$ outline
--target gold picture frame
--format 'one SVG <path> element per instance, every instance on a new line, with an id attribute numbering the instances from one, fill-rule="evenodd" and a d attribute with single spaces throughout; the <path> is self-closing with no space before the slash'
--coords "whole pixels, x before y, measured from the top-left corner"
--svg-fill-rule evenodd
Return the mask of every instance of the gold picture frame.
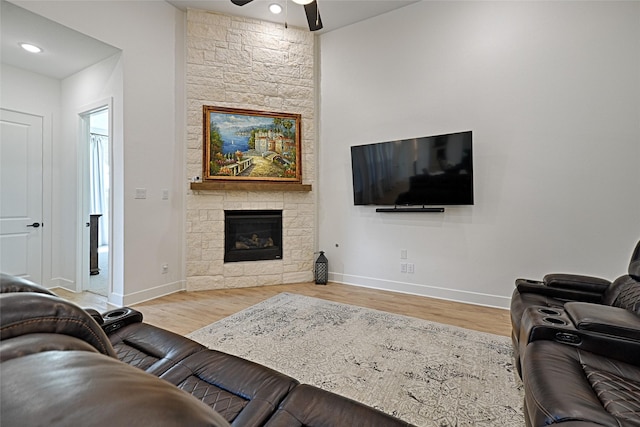
<path id="1" fill-rule="evenodd" d="M 210 106 L 203 106 L 203 177 L 205 181 L 219 180 L 224 181 L 301 182 L 301 115 Z"/>

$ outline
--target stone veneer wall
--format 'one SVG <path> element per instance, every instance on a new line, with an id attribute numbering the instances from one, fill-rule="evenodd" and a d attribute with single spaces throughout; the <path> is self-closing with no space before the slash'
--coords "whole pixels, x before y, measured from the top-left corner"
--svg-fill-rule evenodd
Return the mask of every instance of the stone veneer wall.
<path id="1" fill-rule="evenodd" d="M 315 180 L 315 118 L 314 35 L 306 29 L 286 28 L 282 25 L 244 18 L 189 9 L 187 13 L 187 179 L 202 175 L 203 105 L 302 114 L 302 175 L 304 184 L 313 184 Z M 186 200 L 186 262 L 187 290 L 198 290 L 257 286 L 308 281 L 313 279 L 315 211 L 315 197 L 313 192 L 252 191 L 206 191 L 194 192 L 188 189 Z M 230 210 L 283 209 L 283 260 L 224 263 L 224 209 Z"/>

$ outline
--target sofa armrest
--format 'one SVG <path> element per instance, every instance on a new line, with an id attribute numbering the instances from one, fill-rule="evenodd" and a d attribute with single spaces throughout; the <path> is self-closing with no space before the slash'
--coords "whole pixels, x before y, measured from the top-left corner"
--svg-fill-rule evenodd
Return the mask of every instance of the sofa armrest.
<path id="1" fill-rule="evenodd" d="M 547 287 L 556 288 L 603 294 L 610 285 L 612 283 L 605 279 L 589 276 L 559 273 L 553 273 L 544 275 L 543 282 Z"/>
<path id="2" fill-rule="evenodd" d="M 142 313 L 128 307 L 123 307 L 114 309 L 101 314 L 103 321 L 101 324 L 102 328 L 108 335 L 125 326 L 135 323 L 141 323 L 143 320 L 143 315 Z"/>
<path id="3" fill-rule="evenodd" d="M 97 310 L 90 308 L 84 308 L 85 311 L 100 325 L 104 324 L 104 320 L 101 313 L 100 314 Z"/>
<path id="4" fill-rule="evenodd" d="M 624 338 L 636 341 L 640 341 L 640 316 L 621 308 L 580 302 L 569 302 L 564 305 L 565 311 L 573 323 L 577 330 L 587 331 Z"/>
<path id="5" fill-rule="evenodd" d="M 563 300 L 578 301 L 598 303 L 602 300 L 602 293 L 588 290 L 592 288 L 580 289 L 570 288 L 564 288 L 556 286 L 549 286 L 543 282 L 526 279 L 516 279 L 516 285 L 517 289 L 520 294 L 528 293 L 532 293 Z"/>

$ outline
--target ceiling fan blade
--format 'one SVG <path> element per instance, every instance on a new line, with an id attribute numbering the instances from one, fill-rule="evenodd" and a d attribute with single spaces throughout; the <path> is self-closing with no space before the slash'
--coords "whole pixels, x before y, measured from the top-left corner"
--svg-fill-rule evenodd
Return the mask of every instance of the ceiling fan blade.
<path id="1" fill-rule="evenodd" d="M 318 5 L 316 0 L 315 0 L 310 3 L 303 6 L 304 7 L 308 23 L 310 31 L 315 31 L 319 30 L 323 28 L 322 21 L 318 9 Z"/>
<path id="2" fill-rule="evenodd" d="M 238 6 L 243 6 L 249 3 L 254 0 L 231 0 L 232 3 Z"/>

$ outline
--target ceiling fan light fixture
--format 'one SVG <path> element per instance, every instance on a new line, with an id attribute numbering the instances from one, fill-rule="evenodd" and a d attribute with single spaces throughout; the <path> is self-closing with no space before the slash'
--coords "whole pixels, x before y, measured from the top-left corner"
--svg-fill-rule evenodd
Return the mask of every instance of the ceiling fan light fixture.
<path id="1" fill-rule="evenodd" d="M 305 5 L 309 4 L 313 2 L 313 0 L 291 0 L 295 3 L 301 5 Z"/>
<path id="2" fill-rule="evenodd" d="M 280 14 L 282 11 L 283 10 L 281 5 L 276 3 L 273 3 L 269 5 L 269 9 L 271 13 L 276 14 Z"/>
<path id="3" fill-rule="evenodd" d="M 28 52 L 33 53 L 40 53 L 43 51 L 42 48 L 39 47 L 35 45 L 28 43 L 19 43 L 20 47 Z"/>

